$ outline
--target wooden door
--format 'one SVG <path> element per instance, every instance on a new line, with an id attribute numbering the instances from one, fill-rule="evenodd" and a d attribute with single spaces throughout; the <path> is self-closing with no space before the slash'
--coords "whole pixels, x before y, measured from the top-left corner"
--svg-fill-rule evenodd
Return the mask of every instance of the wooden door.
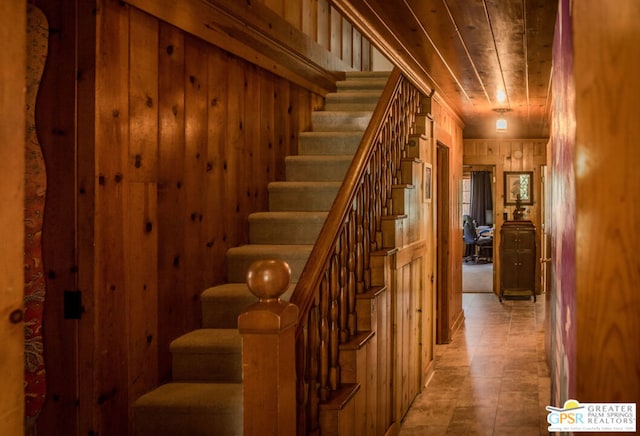
<path id="1" fill-rule="evenodd" d="M 449 217 L 450 213 L 449 206 L 449 159 L 449 148 L 438 142 L 436 153 L 437 163 L 436 167 L 437 193 L 437 225 L 436 256 L 437 272 L 436 295 L 436 340 L 439 344 L 451 342 L 451 329 L 449 323 L 449 314 L 450 284 L 448 279 L 449 275 Z"/>

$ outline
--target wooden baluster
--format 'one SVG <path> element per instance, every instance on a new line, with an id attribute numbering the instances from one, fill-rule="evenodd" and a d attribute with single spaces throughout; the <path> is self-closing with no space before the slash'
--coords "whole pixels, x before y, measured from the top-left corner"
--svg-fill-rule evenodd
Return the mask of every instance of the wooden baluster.
<path id="1" fill-rule="evenodd" d="M 310 346 L 307 333 L 310 325 L 309 318 L 299 321 L 308 327 L 303 329 L 303 333 L 296 336 L 296 371 L 297 377 L 296 390 L 297 416 L 298 428 L 302 425 L 306 430 L 307 426 L 306 417 L 310 416 L 306 412 L 309 408 L 309 377 L 308 364 L 309 348 Z"/>
<path id="2" fill-rule="evenodd" d="M 288 264 L 281 260 L 260 260 L 252 264 L 247 275 L 247 284 L 250 290 L 260 300 L 238 316 L 238 328 L 242 336 L 243 350 L 243 383 L 244 435 L 259 436 L 265 434 L 294 435 L 296 431 L 296 421 L 291 418 L 296 415 L 296 381 L 292 366 L 295 361 L 296 325 L 299 313 L 297 306 L 279 299 L 286 290 L 290 281 L 291 272 Z M 275 372 L 268 369 L 276 368 Z"/>
<path id="3" fill-rule="evenodd" d="M 330 324 L 329 335 L 329 389 L 336 390 L 338 386 L 339 376 L 339 334 L 340 330 L 339 321 L 339 295 L 340 289 L 338 279 L 338 268 L 339 270 L 338 254 L 335 252 L 331 259 L 329 289 L 330 296 L 329 319 Z"/>
<path id="4" fill-rule="evenodd" d="M 366 177 L 365 182 L 366 182 L 362 194 L 364 203 L 363 208 L 363 244 L 364 276 L 364 287 L 366 291 L 371 284 L 370 257 L 370 252 L 376 249 L 371 245 L 373 240 L 371 236 L 373 232 L 373 228 L 370 217 L 371 211 L 371 174 L 369 173 Z"/>
<path id="5" fill-rule="evenodd" d="M 365 291 L 364 266 L 365 259 L 364 258 L 364 236 L 365 232 L 364 227 L 364 207 L 365 203 L 364 198 L 364 182 L 363 182 L 358 193 L 357 201 L 356 220 L 356 233 L 355 237 L 356 241 L 355 254 L 355 259 L 356 263 L 355 268 L 356 293 L 360 294 Z"/>
<path id="6" fill-rule="evenodd" d="M 339 282 L 339 322 L 340 334 L 339 336 L 341 344 L 347 342 L 349 338 L 348 323 L 348 311 L 349 311 L 347 299 L 347 267 L 349 252 L 347 243 L 348 239 L 349 219 L 348 217 L 339 240 L 340 253 L 339 258 L 338 280 Z"/>
<path id="7" fill-rule="evenodd" d="M 305 430 L 303 434 L 309 434 L 318 429 L 319 421 L 319 400 L 318 391 L 319 369 L 320 365 L 317 356 L 319 356 L 320 340 L 318 313 L 318 306 L 314 306 L 310 312 L 309 316 L 308 339 L 309 343 L 308 356 L 308 372 L 309 376 L 308 383 L 309 409 L 307 431 Z"/>
<path id="8" fill-rule="evenodd" d="M 347 274 L 346 281 L 346 300 L 347 326 L 349 337 L 354 336 L 357 330 L 357 322 L 355 309 L 356 297 L 356 285 L 355 268 L 357 251 L 356 253 L 356 226 L 357 224 L 355 207 L 352 207 L 350 213 L 349 223 L 347 235 L 347 266 L 346 270 Z"/>
<path id="9" fill-rule="evenodd" d="M 319 350 L 319 394 L 321 402 L 329 399 L 329 345 L 330 339 L 329 328 L 330 330 L 329 302 L 330 296 L 329 287 L 328 272 L 326 272 L 320 286 L 320 298 L 319 319 L 320 327 Z"/>

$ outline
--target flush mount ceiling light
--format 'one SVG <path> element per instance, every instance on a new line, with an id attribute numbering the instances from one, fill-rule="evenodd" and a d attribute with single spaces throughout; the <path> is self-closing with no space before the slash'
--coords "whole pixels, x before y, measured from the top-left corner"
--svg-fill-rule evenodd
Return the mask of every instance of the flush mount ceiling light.
<path id="1" fill-rule="evenodd" d="M 504 116 L 504 113 L 508 112 L 511 110 L 507 108 L 497 108 L 492 110 L 499 113 L 501 115 L 496 121 L 496 132 L 506 132 L 508 129 L 508 125 L 507 120 Z"/>

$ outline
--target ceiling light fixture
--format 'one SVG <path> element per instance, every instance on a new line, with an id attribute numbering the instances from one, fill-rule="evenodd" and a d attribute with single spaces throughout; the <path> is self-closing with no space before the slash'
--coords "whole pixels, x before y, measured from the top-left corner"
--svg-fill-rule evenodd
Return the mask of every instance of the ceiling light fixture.
<path id="1" fill-rule="evenodd" d="M 506 94 L 504 90 L 500 89 L 498 89 L 497 92 L 497 102 L 502 103 L 504 103 L 506 100 Z"/>
<path id="2" fill-rule="evenodd" d="M 511 110 L 507 108 L 495 108 L 494 111 L 499 113 L 501 115 L 496 121 L 496 132 L 506 132 L 508 129 L 508 125 L 507 120 L 504 116 L 504 113 L 508 112 Z"/>

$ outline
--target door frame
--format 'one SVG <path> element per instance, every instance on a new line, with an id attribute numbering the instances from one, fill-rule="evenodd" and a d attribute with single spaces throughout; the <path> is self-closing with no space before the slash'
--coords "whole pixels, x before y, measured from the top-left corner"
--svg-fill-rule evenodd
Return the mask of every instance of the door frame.
<path id="1" fill-rule="evenodd" d="M 451 339 L 450 311 L 449 302 L 451 295 L 449 276 L 450 264 L 450 239 L 449 235 L 450 217 L 450 152 L 449 147 L 437 140 L 436 147 L 436 184 L 437 194 L 436 217 L 436 266 L 437 270 L 436 291 L 436 343 L 441 344 L 449 343 Z"/>

